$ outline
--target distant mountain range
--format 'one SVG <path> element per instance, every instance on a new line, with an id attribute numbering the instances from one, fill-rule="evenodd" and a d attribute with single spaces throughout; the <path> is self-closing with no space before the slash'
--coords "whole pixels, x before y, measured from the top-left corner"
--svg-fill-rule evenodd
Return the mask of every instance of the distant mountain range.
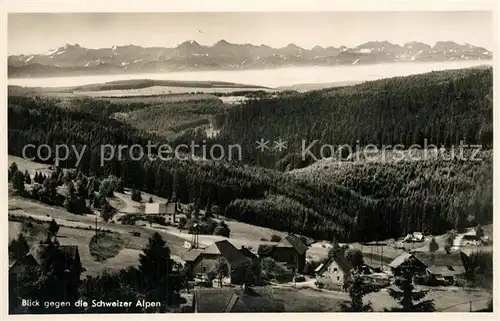
<path id="1" fill-rule="evenodd" d="M 13 78 L 122 73 L 142 73 L 189 70 L 226 70 L 272 68 L 292 66 L 325 66 L 367 64 L 414 61 L 420 62 L 491 59 L 492 53 L 484 48 L 466 44 L 460 44 L 450 41 L 440 41 L 433 46 L 420 42 L 410 42 L 403 45 L 394 44 L 387 41 L 370 41 L 353 48 L 343 47 L 326 47 L 316 46 L 310 50 L 302 48 L 294 44 L 290 44 L 282 48 L 273 48 L 267 45 L 235 44 L 221 40 L 211 46 L 201 45 L 195 41 L 186 41 L 174 48 L 151 47 L 147 48 L 133 45 L 96 49 L 87 49 L 77 44 L 60 47 L 43 54 L 19 55 L 8 56 L 8 76 Z"/>

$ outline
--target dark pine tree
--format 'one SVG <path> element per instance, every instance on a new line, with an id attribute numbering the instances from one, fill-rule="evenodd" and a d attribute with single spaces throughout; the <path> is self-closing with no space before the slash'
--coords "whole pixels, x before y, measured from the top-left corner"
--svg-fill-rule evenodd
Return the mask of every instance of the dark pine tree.
<path id="1" fill-rule="evenodd" d="M 25 183 L 27 184 L 31 184 L 32 182 L 31 177 L 28 171 L 26 170 L 24 175 L 25 177 Z"/>
<path id="2" fill-rule="evenodd" d="M 157 302 L 163 302 L 160 311 L 165 311 L 169 303 L 174 302 L 177 298 L 179 288 L 175 287 L 176 282 L 173 282 L 173 261 L 170 256 L 170 250 L 159 233 L 154 233 L 149 239 L 149 243 L 140 255 L 139 262 L 139 268 L 141 283 L 141 293 L 145 294 L 147 300 Z"/>
<path id="3" fill-rule="evenodd" d="M 433 300 L 423 300 L 427 293 L 427 291 L 420 290 L 416 290 L 413 282 L 413 278 L 415 274 L 414 264 L 410 260 L 406 260 L 401 266 L 401 276 L 396 277 L 395 284 L 399 289 L 388 288 L 389 295 L 397 301 L 399 302 L 400 307 L 394 307 L 390 309 L 386 309 L 386 312 L 433 312 L 435 309 Z"/>
<path id="4" fill-rule="evenodd" d="M 20 233 L 17 237 L 17 238 L 11 241 L 8 247 L 9 255 L 9 257 L 13 259 L 14 260 L 18 260 L 22 258 L 27 255 L 30 249 L 26 239 L 22 233 Z"/>
<path id="5" fill-rule="evenodd" d="M 350 273 L 345 281 L 346 285 L 348 289 L 349 296 L 351 300 L 350 305 L 342 304 L 340 309 L 344 312 L 368 312 L 373 311 L 371 305 L 371 301 L 366 304 L 363 303 L 363 297 L 368 294 L 374 291 L 373 287 L 370 283 L 366 282 L 362 275 L 355 270 Z"/>
<path id="6" fill-rule="evenodd" d="M 16 163 L 14 162 L 9 166 L 8 175 L 8 179 L 9 181 L 13 178 L 14 174 L 18 171 L 18 167 Z"/>
<path id="7" fill-rule="evenodd" d="M 24 195 L 25 193 L 25 177 L 23 173 L 19 171 L 17 171 L 13 174 L 12 181 L 13 187 L 19 194 L 20 195 Z"/>
<path id="8" fill-rule="evenodd" d="M 101 216 L 104 221 L 107 222 L 112 219 L 116 212 L 116 209 L 110 205 L 108 201 L 104 198 L 103 199 L 100 204 L 101 206 Z"/>
<path id="9" fill-rule="evenodd" d="M 50 236 L 57 236 L 57 234 L 60 228 L 56 221 L 53 219 L 52 219 L 49 224 L 49 226 L 48 231 Z"/>

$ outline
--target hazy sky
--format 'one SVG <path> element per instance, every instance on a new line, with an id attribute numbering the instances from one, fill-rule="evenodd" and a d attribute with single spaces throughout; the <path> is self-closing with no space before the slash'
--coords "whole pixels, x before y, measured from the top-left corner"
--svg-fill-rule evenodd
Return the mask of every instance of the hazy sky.
<path id="1" fill-rule="evenodd" d="M 449 40 L 481 46 L 493 50 L 493 17 L 491 12 L 455 12 L 438 11 L 434 12 L 341 12 L 319 13 L 312 12 L 294 13 L 273 12 L 265 13 L 93 13 L 79 13 L 75 14 L 61 13 L 50 14 L 44 13 L 8 14 L 8 54 L 18 54 L 41 53 L 68 43 L 72 44 L 77 43 L 88 48 L 99 48 L 131 44 L 143 46 L 158 46 L 173 47 L 186 40 L 195 40 L 202 44 L 212 44 L 221 39 L 236 43 L 266 44 L 275 47 L 281 47 L 291 43 L 308 48 L 318 45 L 323 46 L 354 46 L 370 40 L 386 40 L 401 44 L 414 40 L 425 42 L 431 45 L 440 40 Z"/>

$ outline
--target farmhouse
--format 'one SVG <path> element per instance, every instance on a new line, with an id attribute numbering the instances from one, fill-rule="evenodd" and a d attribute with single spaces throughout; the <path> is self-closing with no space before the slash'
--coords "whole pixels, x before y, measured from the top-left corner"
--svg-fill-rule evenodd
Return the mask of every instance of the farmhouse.
<path id="1" fill-rule="evenodd" d="M 238 312 L 285 312 L 285 305 L 283 301 L 275 298 L 273 294 L 272 288 L 266 287 L 242 287 L 240 288 L 199 289 L 195 289 L 193 300 L 193 309 L 195 313 L 215 313 Z"/>
<path id="2" fill-rule="evenodd" d="M 159 215 L 164 216 L 166 217 L 166 221 L 170 223 L 170 224 L 174 224 L 176 221 L 176 216 L 179 212 L 178 206 L 177 202 L 169 202 L 167 203 L 146 203 L 145 206 L 145 214 L 148 215 Z"/>
<path id="3" fill-rule="evenodd" d="M 412 234 L 408 234 L 403 240 L 404 244 L 406 242 L 421 242 L 425 241 L 425 237 L 423 233 L 421 232 L 413 232 Z"/>
<path id="4" fill-rule="evenodd" d="M 338 288 L 343 287 L 345 280 L 346 275 L 352 270 L 352 266 L 346 259 L 343 255 L 338 255 L 331 257 L 326 263 L 322 264 L 315 270 L 317 279 L 325 284 L 326 287 L 334 288 Z"/>
<path id="5" fill-rule="evenodd" d="M 23 272 L 23 267 L 28 266 L 34 267 L 41 265 L 41 258 L 42 252 L 45 246 L 44 244 L 39 244 L 35 249 L 31 251 L 25 256 L 19 260 L 12 263 L 9 268 L 9 273 L 17 275 Z M 83 269 L 81 263 L 78 247 L 74 245 L 59 245 L 58 249 L 63 252 L 64 258 L 65 270 L 71 273 L 77 274 L 81 273 Z"/>
<path id="6" fill-rule="evenodd" d="M 286 266 L 290 269 L 300 273 L 304 270 L 306 258 L 306 253 L 308 246 L 302 242 L 302 240 L 297 236 L 293 234 L 289 234 L 289 235 L 283 238 L 278 244 L 274 245 L 260 245 L 258 249 L 258 254 L 260 258 L 267 257 L 271 257 L 276 261 L 282 263 L 286 263 Z"/>
<path id="7" fill-rule="evenodd" d="M 429 252 L 413 252 L 411 253 L 403 253 L 392 261 L 389 265 L 396 276 L 400 273 L 400 266 L 404 261 L 409 259 L 413 261 L 418 272 L 418 274 L 423 274 L 431 276 L 437 280 L 447 281 L 445 282 L 453 283 L 458 276 L 462 276 L 465 272 L 465 267 L 467 263 L 467 256 L 461 252 L 453 252 L 449 253 L 443 252 L 436 252 L 433 254 Z"/>
<path id="8" fill-rule="evenodd" d="M 246 269 L 250 267 L 251 261 L 246 255 L 241 252 L 229 242 L 227 240 L 223 240 L 214 243 L 203 250 L 195 249 L 189 251 L 184 255 L 183 259 L 193 274 L 206 274 L 214 269 L 219 259 L 224 259 L 228 265 L 230 273 L 227 281 L 231 284 L 243 284 L 245 277 Z"/>

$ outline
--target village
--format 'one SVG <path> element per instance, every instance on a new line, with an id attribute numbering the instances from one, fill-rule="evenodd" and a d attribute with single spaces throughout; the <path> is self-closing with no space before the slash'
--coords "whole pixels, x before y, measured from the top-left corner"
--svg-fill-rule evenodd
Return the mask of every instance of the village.
<path id="1" fill-rule="evenodd" d="M 456 300 L 440 302 L 440 290 L 453 289 L 449 296 L 453 297 L 454 292 L 463 293 L 463 281 L 468 269 L 471 256 L 478 252 L 491 251 L 491 229 L 478 226 L 465 231 L 435 237 L 419 232 L 414 232 L 396 240 L 365 243 L 339 243 L 335 241 L 317 241 L 301 235 L 269 230 L 268 237 L 248 236 L 256 227 L 225 219 L 222 215 L 194 208 L 192 204 L 186 204 L 145 194 L 138 200 L 133 194 L 138 191 L 128 190 L 123 193 L 117 193 L 109 202 L 119 209 L 108 223 L 97 217 L 99 212 L 82 216 L 62 211 L 52 211 L 52 216 L 30 215 L 26 213 L 15 217 L 21 222 L 27 218 L 36 218 L 46 222 L 54 221 L 61 226 L 61 231 L 78 231 L 83 237 L 84 233 L 114 236 L 117 232 L 120 237 L 129 239 L 128 243 L 141 242 L 151 231 L 157 231 L 166 236 L 174 261 L 186 271 L 188 281 L 181 293 L 184 302 L 178 310 L 184 312 L 274 312 L 297 311 L 295 307 L 290 307 L 290 290 L 314 300 L 314 295 L 322 295 L 323 305 L 333 305 L 348 301 L 347 280 L 354 271 L 361 276 L 365 282 L 374 288 L 367 296 L 374 305 L 375 312 L 393 304 L 386 290 L 393 285 L 403 263 L 411 259 L 417 271 L 413 279 L 414 284 L 429 289 L 431 294 L 436 296 L 437 306 L 442 309 L 473 311 L 482 309 L 488 304 L 489 296 L 481 291 L 475 300 L 457 294 Z M 86 258 L 92 241 L 86 246 L 78 242 L 71 244 L 70 239 L 59 232 L 60 248 L 70 260 L 69 270 L 86 266 L 86 273 L 98 274 L 103 269 L 91 267 L 95 263 Z M 25 264 L 36 266 L 40 263 L 40 246 L 20 259 L 10 263 L 9 274 L 19 274 Z M 138 263 L 138 252 L 126 261 L 117 260 L 119 250 L 113 255 L 100 259 L 99 264 L 114 261 L 120 268 Z M 101 238 L 100 245 L 105 252 L 116 245 Z M 206 231 L 207 221 L 220 231 L 209 236 Z M 9 206 L 9 214 L 20 213 L 15 206 Z M 17 204 L 26 200 L 14 197 L 12 203 Z M 170 242 L 170 236 L 175 236 L 175 243 Z M 96 259 L 91 250 L 92 261 Z M 204 219 L 192 220 L 198 216 Z M 128 248 L 121 251 L 133 251 Z"/>

